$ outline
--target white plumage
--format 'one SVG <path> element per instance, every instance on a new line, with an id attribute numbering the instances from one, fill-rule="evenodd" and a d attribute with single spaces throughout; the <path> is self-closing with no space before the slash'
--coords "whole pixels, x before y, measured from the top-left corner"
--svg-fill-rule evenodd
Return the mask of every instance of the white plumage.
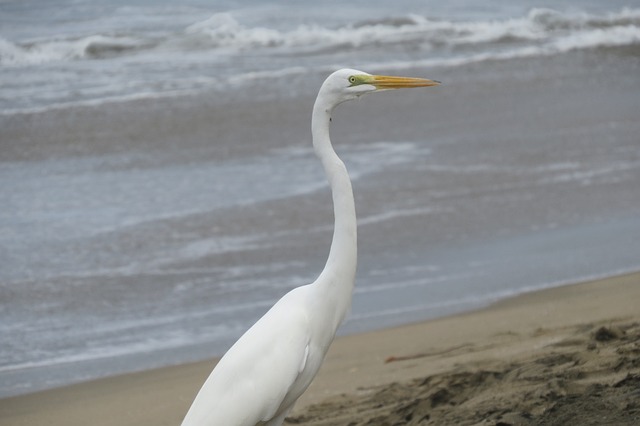
<path id="1" fill-rule="evenodd" d="M 327 263 L 321 274 L 313 283 L 293 289 L 282 298 L 237 341 L 222 358 L 202 387 L 183 421 L 182 426 L 231 426 L 280 425 L 299 397 L 308 387 L 318 371 L 338 328 L 350 306 L 355 277 L 357 258 L 357 228 L 353 194 L 349 177 L 344 165 L 333 149 L 329 136 L 329 122 L 334 108 L 340 103 L 374 91 L 407 87 L 421 87 L 437 85 L 436 81 L 414 78 L 378 76 L 351 69 L 342 69 L 330 75 L 322 85 L 314 106 L 312 118 L 312 132 L 314 149 L 323 166 L 332 191 L 335 221 L 333 238 Z"/>

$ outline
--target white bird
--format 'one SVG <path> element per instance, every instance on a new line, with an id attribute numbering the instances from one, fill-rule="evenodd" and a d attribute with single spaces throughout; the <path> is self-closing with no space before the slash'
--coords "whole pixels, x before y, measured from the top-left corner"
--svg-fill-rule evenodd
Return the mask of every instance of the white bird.
<path id="1" fill-rule="evenodd" d="M 313 283 L 295 288 L 286 294 L 235 343 L 221 359 L 202 387 L 183 421 L 182 426 L 232 426 L 281 425 L 296 401 L 311 383 L 319 369 L 338 328 L 350 307 L 357 263 L 357 227 L 353 193 L 350 179 L 344 164 L 333 150 L 329 135 L 329 126 L 332 113 L 337 105 L 365 94 L 388 89 L 434 86 L 440 83 L 429 79 L 373 75 L 352 69 L 342 69 L 330 75 L 321 87 L 313 108 L 312 121 L 313 147 L 324 168 L 332 193 L 334 209 L 334 233 L 327 262 L 322 272 Z"/>

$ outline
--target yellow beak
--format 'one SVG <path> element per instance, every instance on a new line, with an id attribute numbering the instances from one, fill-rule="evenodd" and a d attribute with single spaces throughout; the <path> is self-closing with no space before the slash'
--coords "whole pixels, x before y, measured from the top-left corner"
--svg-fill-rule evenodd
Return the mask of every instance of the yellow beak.
<path id="1" fill-rule="evenodd" d="M 402 77 L 392 76 L 372 75 L 367 83 L 373 85 L 379 90 L 406 88 L 423 87 L 436 86 L 440 84 L 440 81 L 420 78 Z"/>

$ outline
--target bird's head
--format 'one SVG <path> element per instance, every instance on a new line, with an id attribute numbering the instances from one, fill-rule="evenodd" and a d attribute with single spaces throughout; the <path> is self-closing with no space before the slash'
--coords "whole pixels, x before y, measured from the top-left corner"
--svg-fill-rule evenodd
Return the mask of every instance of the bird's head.
<path id="1" fill-rule="evenodd" d="M 356 98 L 365 94 L 387 90 L 402 88 L 409 88 L 435 86 L 441 84 L 438 81 L 420 78 L 374 75 L 365 72 L 352 69 L 341 69 L 330 75 L 325 81 L 321 88 L 321 92 L 330 97 L 335 105 Z"/>

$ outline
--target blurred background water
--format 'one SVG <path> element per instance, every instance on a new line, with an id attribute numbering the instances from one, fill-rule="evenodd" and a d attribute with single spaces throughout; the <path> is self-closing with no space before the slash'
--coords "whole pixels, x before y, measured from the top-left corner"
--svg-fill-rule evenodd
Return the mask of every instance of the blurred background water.
<path id="1" fill-rule="evenodd" d="M 504 59 L 558 54 L 577 49 L 618 46 L 637 43 L 640 10 L 623 1 L 552 1 L 553 8 L 531 1 L 491 2 L 475 5 L 468 1 L 436 2 L 400 1 L 392 3 L 371 1 L 327 2 L 153 1 L 78 0 L 77 1 L 2 1 L 0 50 L 2 102 L 0 108 L 5 114 L 79 104 L 95 104 L 107 101 L 166 96 L 210 90 L 236 97 L 246 84 L 262 85 L 265 79 L 272 78 L 270 84 L 295 95 L 304 83 L 302 77 L 310 72 L 328 72 L 357 58 L 355 64 L 388 69 L 413 66 L 462 65 L 493 58 Z"/>

